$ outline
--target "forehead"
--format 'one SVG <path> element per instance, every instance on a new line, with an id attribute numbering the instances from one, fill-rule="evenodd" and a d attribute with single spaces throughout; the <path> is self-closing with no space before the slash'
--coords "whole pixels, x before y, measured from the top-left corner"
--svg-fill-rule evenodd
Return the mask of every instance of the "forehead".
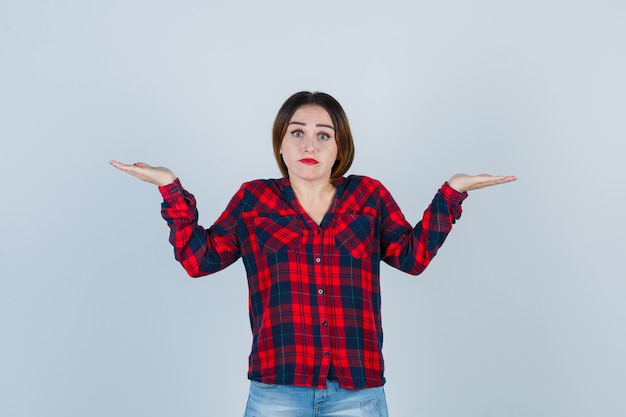
<path id="1" fill-rule="evenodd" d="M 316 123 L 323 123 L 328 125 L 333 126 L 332 120 L 329 114 L 323 107 L 316 105 L 311 105 L 307 104 L 300 107 L 296 110 L 290 120 L 290 122 L 300 122 L 305 123 L 308 121 Z"/>

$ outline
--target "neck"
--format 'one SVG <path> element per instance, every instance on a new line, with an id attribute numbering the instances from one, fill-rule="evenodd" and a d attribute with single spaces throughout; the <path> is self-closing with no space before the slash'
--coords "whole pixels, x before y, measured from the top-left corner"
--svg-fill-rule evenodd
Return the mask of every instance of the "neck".
<path id="1" fill-rule="evenodd" d="M 314 182 L 301 180 L 296 178 L 290 179 L 290 182 L 296 196 L 300 200 L 315 201 L 326 197 L 330 194 L 334 193 L 335 189 L 334 185 L 330 181 L 330 179 L 326 179 Z"/>

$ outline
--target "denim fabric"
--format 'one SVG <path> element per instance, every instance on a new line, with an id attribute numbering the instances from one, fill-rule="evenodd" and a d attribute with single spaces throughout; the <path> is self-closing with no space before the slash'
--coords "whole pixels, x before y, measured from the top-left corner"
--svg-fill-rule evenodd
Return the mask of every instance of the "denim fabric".
<path id="1" fill-rule="evenodd" d="M 341 388 L 336 381 L 327 381 L 327 389 L 281 385 L 274 385 L 251 381 L 248 401 L 244 417 L 388 417 L 387 406 L 383 387 L 370 388 L 353 390 Z"/>

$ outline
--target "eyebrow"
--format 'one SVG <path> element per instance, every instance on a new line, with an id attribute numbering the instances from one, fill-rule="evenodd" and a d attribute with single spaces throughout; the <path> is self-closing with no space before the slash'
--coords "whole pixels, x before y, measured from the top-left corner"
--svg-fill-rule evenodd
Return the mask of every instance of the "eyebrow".
<path id="1" fill-rule="evenodd" d="M 324 124 L 316 124 L 316 127 L 325 127 L 333 130 L 333 131 L 335 130 L 333 126 L 328 125 Z M 290 122 L 289 125 L 294 124 L 304 126 L 306 126 L 306 124 L 302 122 L 294 121 L 292 122 Z"/>

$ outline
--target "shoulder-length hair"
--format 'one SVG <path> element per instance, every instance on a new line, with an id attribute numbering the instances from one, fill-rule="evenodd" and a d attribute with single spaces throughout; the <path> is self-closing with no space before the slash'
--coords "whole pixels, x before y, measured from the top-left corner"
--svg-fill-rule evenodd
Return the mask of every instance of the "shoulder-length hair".
<path id="1" fill-rule="evenodd" d="M 335 132 L 335 138 L 338 150 L 337 159 L 331 171 L 331 179 L 335 179 L 344 175 L 348 170 L 353 162 L 355 150 L 352 135 L 347 117 L 339 102 L 329 95 L 321 92 L 310 92 L 302 91 L 295 94 L 288 98 L 279 110 L 274 122 L 273 128 L 272 139 L 274 155 L 279 168 L 284 178 L 289 178 L 288 170 L 282 158 L 280 151 L 283 139 L 287 133 L 288 125 L 295 112 L 301 107 L 307 105 L 316 105 L 325 109 L 328 113 L 332 121 Z"/>

